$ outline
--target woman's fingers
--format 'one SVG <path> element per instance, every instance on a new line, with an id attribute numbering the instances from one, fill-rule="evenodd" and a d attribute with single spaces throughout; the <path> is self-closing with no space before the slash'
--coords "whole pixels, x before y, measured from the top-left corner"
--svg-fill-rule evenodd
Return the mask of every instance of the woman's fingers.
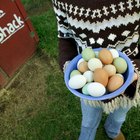
<path id="1" fill-rule="evenodd" d="M 133 82 L 138 79 L 138 75 L 134 72 L 132 82 Z"/>

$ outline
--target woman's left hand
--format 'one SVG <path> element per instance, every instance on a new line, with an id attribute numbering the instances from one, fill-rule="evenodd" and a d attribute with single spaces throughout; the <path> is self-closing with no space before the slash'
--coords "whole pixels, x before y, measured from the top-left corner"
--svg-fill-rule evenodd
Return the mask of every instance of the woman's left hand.
<path id="1" fill-rule="evenodd" d="M 133 76 L 132 83 L 138 79 L 138 77 L 137 73 L 134 72 Z"/>

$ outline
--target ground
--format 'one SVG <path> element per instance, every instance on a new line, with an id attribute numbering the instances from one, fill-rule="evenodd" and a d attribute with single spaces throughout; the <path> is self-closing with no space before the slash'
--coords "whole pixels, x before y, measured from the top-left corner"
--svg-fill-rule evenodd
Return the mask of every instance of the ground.
<path id="1" fill-rule="evenodd" d="M 45 79 L 49 70 L 48 63 L 50 63 L 50 61 L 45 53 L 38 49 L 40 51 L 35 52 L 33 56 L 29 59 L 27 60 L 25 64 L 23 64 L 15 76 L 4 88 L 4 90 L 6 89 L 5 93 L 2 89 L 1 91 L 0 98 L 2 101 L 0 104 L 0 113 L 4 112 L 8 112 L 8 108 L 11 110 L 13 103 L 14 103 L 18 104 L 22 99 L 23 104 L 24 102 L 24 98 L 29 104 L 31 99 L 32 104 L 34 99 L 34 101 L 36 100 L 40 99 L 37 97 L 37 98 L 33 96 L 31 95 L 37 92 L 40 97 L 43 94 L 46 86 L 45 85 Z M 48 9 L 48 7 L 47 6 L 37 7 L 30 6 L 29 8 L 27 5 L 27 11 L 28 15 L 38 15 L 42 13 Z M 47 1 L 45 4 L 48 5 Z M 10 100 L 10 102 L 6 102 L 9 100 Z M 22 106 L 24 106 L 20 104 L 22 103 L 19 104 Z M 12 100 L 10 99 L 13 98 Z M 30 95 L 29 93 L 30 91 Z M 4 97 L 3 95 L 4 94 Z M 30 101 L 27 101 L 28 100 Z"/>
<path id="2" fill-rule="evenodd" d="M 50 4 L 50 0 L 37 0 L 24 0 L 27 12 L 31 17 L 34 26 L 38 34 L 40 39 L 40 43 L 37 51 L 21 68 L 14 79 L 0 92 L 0 140 L 76 140 L 78 137 L 80 132 L 81 118 L 81 109 L 79 103 L 79 98 L 70 93 L 66 87 L 64 82 L 63 75 L 59 68 L 57 60 L 57 53 L 56 27 L 54 15 L 52 8 Z M 140 140 L 139 128 L 140 122 L 140 108 L 133 108 L 129 113 L 125 122 L 122 128 L 122 130 L 127 137 L 127 140 Z M 104 131 L 103 126 L 105 121 L 106 115 L 103 115 L 102 120 L 97 132 L 96 140 L 109 140 Z"/>
<path id="3" fill-rule="evenodd" d="M 47 57 L 45 54 L 41 55 L 38 55 L 36 52 L 33 57 L 24 64 L 16 76 L 16 77 L 8 87 L 8 88 L 1 99 L 2 101 L 0 104 L 0 111 L 1 117 L 3 116 L 4 118 L 8 116 L 11 117 L 11 116 L 15 117 L 12 115 L 14 111 L 18 112 L 19 110 L 19 114 L 21 111 L 22 113 L 22 118 L 26 116 L 31 114 L 34 109 L 39 107 L 38 106 L 42 103 L 44 98 L 41 98 L 45 95 L 43 95 L 46 91 L 45 87 L 47 74 L 49 71 L 48 63 L 49 61 Z M 26 112 L 23 113 L 23 110 L 24 111 Z M 27 109 L 27 110 L 25 109 L 26 107 Z"/>

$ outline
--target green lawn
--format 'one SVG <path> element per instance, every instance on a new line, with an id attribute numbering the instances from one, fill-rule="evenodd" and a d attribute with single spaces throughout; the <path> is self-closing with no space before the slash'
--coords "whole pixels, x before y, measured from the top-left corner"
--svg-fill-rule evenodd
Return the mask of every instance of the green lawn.
<path id="1" fill-rule="evenodd" d="M 26 97 L 23 95 L 19 98 L 14 95 L 8 99 L 6 99 L 5 104 L 0 104 L 0 140 L 77 140 L 80 132 L 81 114 L 79 102 L 79 99 L 70 93 L 65 86 L 62 73 L 59 68 L 57 61 L 58 53 L 57 43 L 57 39 L 56 22 L 53 10 L 51 5 L 50 0 L 22 0 L 34 26 L 38 34 L 40 39 L 38 55 L 43 54 L 39 52 L 44 52 L 47 58 L 46 65 L 46 76 L 42 78 L 45 86 L 43 92 L 39 88 L 36 93 L 32 93 L 32 88 L 26 89 L 27 91 Z M 123 126 L 122 129 L 128 140 L 140 140 L 140 108 L 133 108 L 128 114 L 126 121 Z M 109 140 L 104 131 L 103 126 L 104 122 L 107 116 L 104 114 L 100 125 L 97 132 L 96 140 Z M 5 105 L 10 109 L 3 113 L 2 109 Z M 30 103 L 29 97 L 33 98 Z M 28 97 L 28 101 L 25 100 L 27 96 Z M 29 95 L 28 96 L 28 92 L 33 94 Z M 9 111 L 11 108 L 11 112 Z"/>

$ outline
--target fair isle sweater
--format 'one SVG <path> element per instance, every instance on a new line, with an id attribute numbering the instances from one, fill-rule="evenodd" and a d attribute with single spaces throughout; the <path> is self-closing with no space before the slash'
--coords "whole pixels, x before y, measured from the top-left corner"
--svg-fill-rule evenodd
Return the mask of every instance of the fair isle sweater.
<path id="1" fill-rule="evenodd" d="M 65 62 L 72 59 L 86 47 L 98 48 L 102 47 L 103 48 L 113 48 L 121 51 L 128 55 L 134 64 L 135 70 L 138 73 L 140 65 L 140 47 L 138 44 L 139 36 L 140 30 L 139 32 L 140 18 L 140 0 L 52 0 L 53 5 L 56 16 L 58 28 L 59 50 L 59 60 L 61 68 L 62 68 Z M 114 99 L 110 99 L 107 101 L 102 102 L 97 101 L 91 102 L 93 101 L 85 101 L 85 102 L 95 106 L 102 106 L 105 108 L 111 108 L 109 109 L 103 109 L 107 112 L 111 112 L 116 108 L 120 106 L 124 107 L 125 106 L 136 106 L 140 102 L 139 87 L 139 81 L 135 82 L 129 86 L 125 93 L 120 96 Z M 113 103 L 108 107 L 108 102 Z"/>

